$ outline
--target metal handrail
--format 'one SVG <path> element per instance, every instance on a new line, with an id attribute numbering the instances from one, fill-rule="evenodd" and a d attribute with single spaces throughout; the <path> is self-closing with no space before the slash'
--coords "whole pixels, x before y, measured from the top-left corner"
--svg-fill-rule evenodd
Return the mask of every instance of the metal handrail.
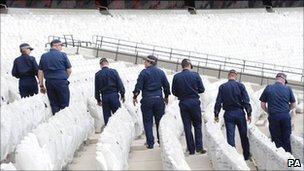
<path id="1" fill-rule="evenodd" d="M 217 69 L 219 69 L 224 70 L 228 68 L 232 69 L 232 68 L 240 70 L 241 73 L 245 73 L 250 72 L 259 73 L 263 77 L 270 74 L 273 75 L 279 72 L 283 72 L 294 75 L 301 78 L 300 82 L 304 82 L 304 69 L 300 68 L 291 67 L 259 62 L 234 58 L 224 57 L 222 56 L 196 52 L 170 48 L 154 45 L 147 44 L 119 39 L 102 36 L 94 35 L 91 42 L 82 41 L 74 39 L 73 35 L 64 35 L 64 37 L 56 36 L 49 36 L 48 39 L 50 43 L 50 38 L 55 39 L 53 38 L 64 40 L 66 45 L 77 46 L 83 47 L 81 42 L 86 43 L 86 47 L 92 47 L 100 49 L 107 48 L 105 49 L 110 49 L 114 52 L 118 53 L 119 52 L 133 53 L 138 55 L 141 54 L 147 55 L 152 53 L 157 56 L 171 60 L 180 60 L 186 58 L 190 58 L 193 62 L 197 62 L 201 66 L 209 67 L 213 65 L 217 66 Z"/>
<path id="2" fill-rule="evenodd" d="M 243 61 L 243 59 L 240 59 L 231 57 L 227 57 L 219 55 L 215 55 L 206 53 L 191 51 L 187 51 L 182 49 L 176 48 L 173 49 L 173 48 L 162 46 L 156 45 L 145 43 L 141 43 L 133 41 L 126 40 L 117 38 L 107 37 L 108 36 L 93 35 L 92 38 L 93 41 L 91 42 L 94 42 L 94 37 L 100 37 L 108 39 L 112 39 L 118 41 L 118 40 L 131 43 L 140 44 L 147 46 L 151 46 L 155 48 L 153 49 L 156 49 L 156 47 L 170 50 L 171 49 L 178 51 L 189 53 L 194 53 L 198 54 L 205 55 L 213 56 L 223 58 L 223 60 L 227 59 L 231 59 L 236 60 Z M 263 65 L 264 64 L 272 65 L 280 67 L 296 69 L 302 69 L 303 68 L 291 67 L 280 65 L 273 64 L 269 63 L 259 62 L 251 60 L 247 60 L 245 61 L 250 62 Z M 129 45 L 124 45 L 125 46 L 127 46 L 134 47 Z M 107 41 L 102 40 L 104 41 L 101 42 L 107 42 Z M 114 42 L 109 42 L 107 43 L 112 43 Z M 162 51 L 165 52 L 167 51 Z"/>

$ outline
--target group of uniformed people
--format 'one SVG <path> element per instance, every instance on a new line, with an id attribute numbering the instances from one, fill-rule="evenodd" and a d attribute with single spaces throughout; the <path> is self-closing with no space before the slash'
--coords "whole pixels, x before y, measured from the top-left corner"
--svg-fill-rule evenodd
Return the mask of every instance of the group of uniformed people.
<path id="1" fill-rule="evenodd" d="M 71 65 L 65 53 L 61 52 L 62 48 L 62 44 L 59 39 L 51 41 L 51 48 L 49 52 L 43 54 L 38 65 L 35 60 L 30 54 L 32 47 L 25 43 L 20 45 L 21 56 L 15 59 L 12 72 L 13 76 L 20 78 L 19 83 L 19 89 L 21 97 L 31 96 L 38 93 L 37 82 L 35 77 L 38 77 L 41 94 L 47 92 L 53 114 L 69 105 L 69 83 L 67 80 L 71 73 Z M 202 136 L 201 102 L 199 99 L 199 94 L 205 91 L 201 77 L 198 73 L 191 71 L 193 67 L 189 59 L 185 59 L 181 61 L 182 71 L 174 75 L 172 86 L 172 92 L 174 96 L 178 97 L 181 117 L 183 123 L 187 146 L 187 150 L 190 155 L 197 153 L 203 154 L 207 152 L 203 147 Z M 153 125 L 153 115 L 156 124 L 157 138 L 159 144 L 159 136 L 158 129 L 159 123 L 165 112 L 165 105 L 168 104 L 170 92 L 170 85 L 164 72 L 157 67 L 157 57 L 150 55 L 145 58 L 144 63 L 145 68 L 139 74 L 133 93 L 133 102 L 134 106 L 138 103 L 137 98 L 142 91 L 141 108 L 146 138 L 146 147 L 151 150 L 154 146 Z M 220 86 L 214 107 L 215 122 L 219 121 L 219 114 L 222 107 L 225 111 L 224 118 L 226 129 L 227 141 L 231 146 L 235 147 L 235 126 L 238 127 L 245 161 L 250 158 L 249 141 L 247 135 L 247 130 L 246 113 L 247 115 L 247 121 L 251 122 L 251 116 L 252 110 L 249 97 L 245 87 L 242 83 L 237 82 L 237 72 L 231 69 L 228 74 L 228 81 Z M 291 152 L 290 142 L 291 126 L 291 121 L 289 113 L 295 106 L 295 99 L 292 90 L 286 85 L 287 81 L 285 73 L 278 73 L 276 77 L 276 83 L 266 87 L 260 98 L 262 108 L 268 113 L 269 127 L 272 141 L 274 141 L 277 147 L 283 147 L 287 152 Z M 107 124 L 109 119 L 118 109 L 121 106 L 119 97 L 123 103 L 125 100 L 125 89 L 118 72 L 114 69 L 109 68 L 109 62 L 105 57 L 100 60 L 101 70 L 95 74 L 95 97 L 98 105 L 102 106 L 105 125 Z M 43 78 L 47 80 L 44 87 Z M 192 132 L 192 125 L 194 128 L 194 138 Z"/>
<path id="2" fill-rule="evenodd" d="M 53 115 L 65 107 L 69 106 L 70 95 L 68 78 L 71 73 L 71 65 L 69 60 L 67 56 L 62 50 L 63 45 L 60 40 L 55 39 L 50 43 L 51 47 L 50 51 L 43 54 L 38 65 L 34 57 L 30 56 L 30 54 L 33 49 L 29 44 L 25 43 L 21 44 L 20 47 L 21 56 L 15 59 L 13 64 L 12 75 L 19 79 L 19 91 L 22 98 L 32 96 L 38 93 L 38 84 L 39 82 L 40 92 L 43 93 L 47 93 L 50 103 L 51 108 Z M 38 83 L 36 78 L 34 77 L 38 77 Z M 44 77 L 45 79 L 45 86 L 44 83 Z"/>

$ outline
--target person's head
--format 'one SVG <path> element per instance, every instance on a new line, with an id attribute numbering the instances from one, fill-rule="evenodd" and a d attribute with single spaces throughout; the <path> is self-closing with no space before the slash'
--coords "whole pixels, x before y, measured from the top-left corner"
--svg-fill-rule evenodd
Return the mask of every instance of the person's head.
<path id="1" fill-rule="evenodd" d="M 60 40 L 56 39 L 55 39 L 51 41 L 50 45 L 52 49 L 57 49 L 55 50 L 61 51 L 62 50 L 62 46 L 63 46 Z"/>
<path id="2" fill-rule="evenodd" d="M 23 43 L 19 46 L 21 54 L 24 55 L 29 55 L 33 49 L 30 45 L 26 43 Z"/>
<path id="3" fill-rule="evenodd" d="M 109 63 L 107 59 L 105 58 L 101 58 L 100 61 L 100 66 L 101 68 L 106 67 L 110 64 Z"/>
<path id="4" fill-rule="evenodd" d="M 281 82 L 283 84 L 287 84 L 287 75 L 283 73 L 278 73 L 276 76 L 276 80 L 277 82 Z"/>
<path id="5" fill-rule="evenodd" d="M 232 69 L 231 69 L 228 74 L 228 79 L 231 80 L 236 80 L 237 78 L 237 74 L 236 70 Z"/>
<path id="6" fill-rule="evenodd" d="M 182 68 L 185 69 L 193 69 L 193 67 L 190 60 L 188 59 L 183 59 L 181 63 Z"/>
<path id="7" fill-rule="evenodd" d="M 148 68 L 150 66 L 156 66 L 157 62 L 157 58 L 155 56 L 151 55 L 150 55 L 146 57 L 144 63 L 145 68 Z"/>

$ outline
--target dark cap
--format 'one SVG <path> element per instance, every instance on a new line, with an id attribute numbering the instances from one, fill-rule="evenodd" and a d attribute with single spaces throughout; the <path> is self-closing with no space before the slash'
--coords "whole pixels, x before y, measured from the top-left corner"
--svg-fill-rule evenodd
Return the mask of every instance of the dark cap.
<path id="1" fill-rule="evenodd" d="M 183 59 L 181 63 L 182 68 L 184 68 L 188 66 L 192 67 L 190 68 L 193 69 L 193 67 L 190 60 L 188 59 Z"/>
<path id="2" fill-rule="evenodd" d="M 50 45 L 53 46 L 55 44 L 56 44 L 60 43 L 61 45 L 61 41 L 59 39 L 55 39 L 51 41 Z"/>
<path id="3" fill-rule="evenodd" d="M 280 78 L 284 79 L 286 84 L 287 84 L 287 75 L 283 73 L 278 73 L 276 76 L 276 78 L 280 77 Z"/>
<path id="4" fill-rule="evenodd" d="M 101 58 L 100 60 L 100 64 L 104 62 L 107 62 L 108 64 L 108 60 L 105 58 Z"/>
<path id="5" fill-rule="evenodd" d="M 237 70 L 231 69 L 228 74 L 228 75 L 233 73 L 237 75 L 238 73 L 235 71 Z"/>
<path id="6" fill-rule="evenodd" d="M 19 46 L 20 50 L 20 51 L 24 49 L 28 49 L 33 50 L 33 48 L 27 43 L 23 43 Z"/>
<path id="7" fill-rule="evenodd" d="M 156 64 L 158 59 L 154 56 L 152 55 L 150 55 L 146 57 L 145 60 L 150 62 L 151 63 L 155 65 Z"/>

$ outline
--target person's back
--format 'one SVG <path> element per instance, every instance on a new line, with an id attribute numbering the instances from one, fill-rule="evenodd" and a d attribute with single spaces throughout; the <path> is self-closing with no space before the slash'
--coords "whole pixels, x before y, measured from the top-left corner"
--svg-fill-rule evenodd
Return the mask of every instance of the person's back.
<path id="1" fill-rule="evenodd" d="M 237 77 L 237 72 L 233 69 L 228 72 L 228 81 L 220 86 L 218 92 L 215 105 L 214 106 L 214 113 L 215 117 L 214 118 L 215 122 L 219 122 L 219 114 L 222 107 L 225 111 L 224 115 L 224 119 L 226 130 L 226 135 L 228 144 L 235 147 L 235 126 L 239 127 L 238 128 L 242 146 L 244 159 L 247 160 L 250 158 L 249 142 L 247 134 L 247 125 L 246 118 L 244 110 L 245 108 L 247 115 L 247 120 L 251 123 L 251 117 L 252 109 L 250 104 L 250 100 L 246 89 L 243 84 L 236 81 Z"/>
<path id="2" fill-rule="evenodd" d="M 42 55 L 39 64 L 39 68 L 38 75 L 41 93 L 47 93 L 49 99 L 53 114 L 57 113 L 59 110 L 63 109 L 69 105 L 70 96 L 69 85 L 69 81 L 67 80 L 70 75 L 72 71 L 70 62 L 65 53 L 61 52 L 63 46 L 60 40 L 55 39 L 51 43 L 51 47 L 50 51 Z M 43 78 L 46 79 L 45 83 L 46 85 L 46 89 L 44 86 Z"/>
<path id="3" fill-rule="evenodd" d="M 141 71 L 138 77 L 133 94 L 133 104 L 136 105 L 137 101 L 137 97 L 142 90 L 141 108 L 143 119 L 144 126 L 146 137 L 146 147 L 150 149 L 154 147 L 154 139 L 152 125 L 153 127 L 153 115 L 154 117 L 156 126 L 157 138 L 159 143 L 159 135 L 158 128 L 161 118 L 164 114 L 165 110 L 165 104 L 168 104 L 168 97 L 170 94 L 170 88 L 169 83 L 164 72 L 156 67 L 157 61 L 157 57 L 150 55 L 145 59 L 144 65 L 145 69 Z M 165 98 L 163 98 L 162 89 L 164 92 Z"/>
<path id="4" fill-rule="evenodd" d="M 21 97 L 26 97 L 31 96 L 38 93 L 38 86 L 37 82 L 36 77 L 38 74 L 38 65 L 34 57 L 29 55 L 33 48 L 31 48 L 29 44 L 25 43 L 24 43 L 20 45 L 20 51 L 22 54 L 14 60 L 12 72 L 12 75 L 17 78 L 19 78 L 19 90 Z"/>
<path id="5" fill-rule="evenodd" d="M 260 99 L 261 103 L 261 108 L 268 114 L 269 130 L 271 137 L 272 141 L 274 141 L 277 147 L 283 147 L 287 152 L 291 152 L 290 138 L 291 130 L 291 117 L 289 113 L 295 106 L 295 99 L 292 91 L 290 87 L 286 86 L 287 82 L 287 78 L 286 74 L 282 73 L 278 73 L 276 76 L 276 82 L 273 84 L 266 87 L 261 95 Z"/>
<path id="6" fill-rule="evenodd" d="M 192 72 L 191 70 L 193 67 L 189 59 L 183 59 L 181 63 L 183 70 L 175 75 L 174 76 L 172 84 L 172 91 L 173 95 L 177 96 L 180 101 L 179 104 L 180 112 L 184 128 L 187 146 L 187 150 L 191 156 L 192 155 L 195 154 L 195 151 L 201 154 L 207 153 L 203 148 L 202 133 L 201 129 L 202 124 L 200 102 L 198 93 L 203 93 L 205 89 L 204 88 L 202 81 L 198 73 Z M 192 124 L 195 132 L 195 139 L 193 138 L 192 129 Z"/>
<path id="7" fill-rule="evenodd" d="M 66 54 L 55 49 L 50 49 L 50 51 L 43 54 L 41 57 L 40 65 L 41 65 L 46 79 L 67 79 L 68 77 L 66 70 L 70 65 L 67 59 L 67 55 Z"/>
<path id="8" fill-rule="evenodd" d="M 219 89 L 220 92 L 222 97 L 226 97 L 224 98 L 223 99 L 223 108 L 224 110 L 231 111 L 239 109 L 243 109 L 243 100 L 242 93 L 245 89 L 244 85 L 234 80 L 229 80 L 229 81 L 221 85 Z"/>
<path id="9" fill-rule="evenodd" d="M 265 89 L 265 93 L 261 98 L 268 102 L 268 111 L 271 113 L 269 114 L 284 113 L 289 113 L 290 109 L 289 108 L 289 104 L 293 97 L 292 91 L 289 87 L 278 82 L 274 83 L 276 84 L 268 85 Z"/>
<path id="10" fill-rule="evenodd" d="M 164 82 L 166 81 L 165 74 L 163 71 L 155 66 L 151 66 L 141 71 L 139 78 L 140 77 L 139 79 L 143 79 L 142 84 L 138 86 L 142 86 L 142 94 L 143 98 L 152 97 L 163 97 L 162 94 L 162 87 L 166 86 L 167 84 Z M 167 89 L 164 90 L 167 91 Z"/>
<path id="11" fill-rule="evenodd" d="M 118 93 L 122 94 L 121 95 L 122 102 L 126 101 L 125 100 L 125 89 L 122 82 L 120 77 L 117 71 L 114 69 L 109 68 L 109 63 L 107 59 L 103 57 L 100 61 L 100 64 L 101 70 L 96 73 L 95 76 L 95 99 L 97 100 L 97 104 L 103 108 L 103 110 L 104 122 L 106 126 L 111 114 L 114 114 L 118 109 L 121 106 Z"/>
<path id="12" fill-rule="evenodd" d="M 176 96 L 177 96 L 179 100 L 194 98 L 199 98 L 199 93 L 203 93 L 205 90 L 204 88 L 200 77 L 199 74 L 186 69 L 179 73 L 174 76 L 173 80 L 172 89 L 172 93 Z"/>
<path id="13" fill-rule="evenodd" d="M 14 60 L 14 64 L 16 68 L 15 69 L 12 74 L 17 78 L 34 77 L 38 74 L 38 65 L 37 65 L 34 57 L 32 56 L 28 56 L 22 55 L 20 56 Z"/>
<path id="14" fill-rule="evenodd" d="M 119 80 L 118 76 L 118 72 L 114 69 L 109 68 L 107 67 L 103 67 L 102 69 L 95 74 L 96 80 L 95 82 L 99 84 L 96 84 L 97 88 L 100 92 L 102 94 L 107 94 L 115 92 L 124 91 L 124 88 L 121 81 Z"/>

